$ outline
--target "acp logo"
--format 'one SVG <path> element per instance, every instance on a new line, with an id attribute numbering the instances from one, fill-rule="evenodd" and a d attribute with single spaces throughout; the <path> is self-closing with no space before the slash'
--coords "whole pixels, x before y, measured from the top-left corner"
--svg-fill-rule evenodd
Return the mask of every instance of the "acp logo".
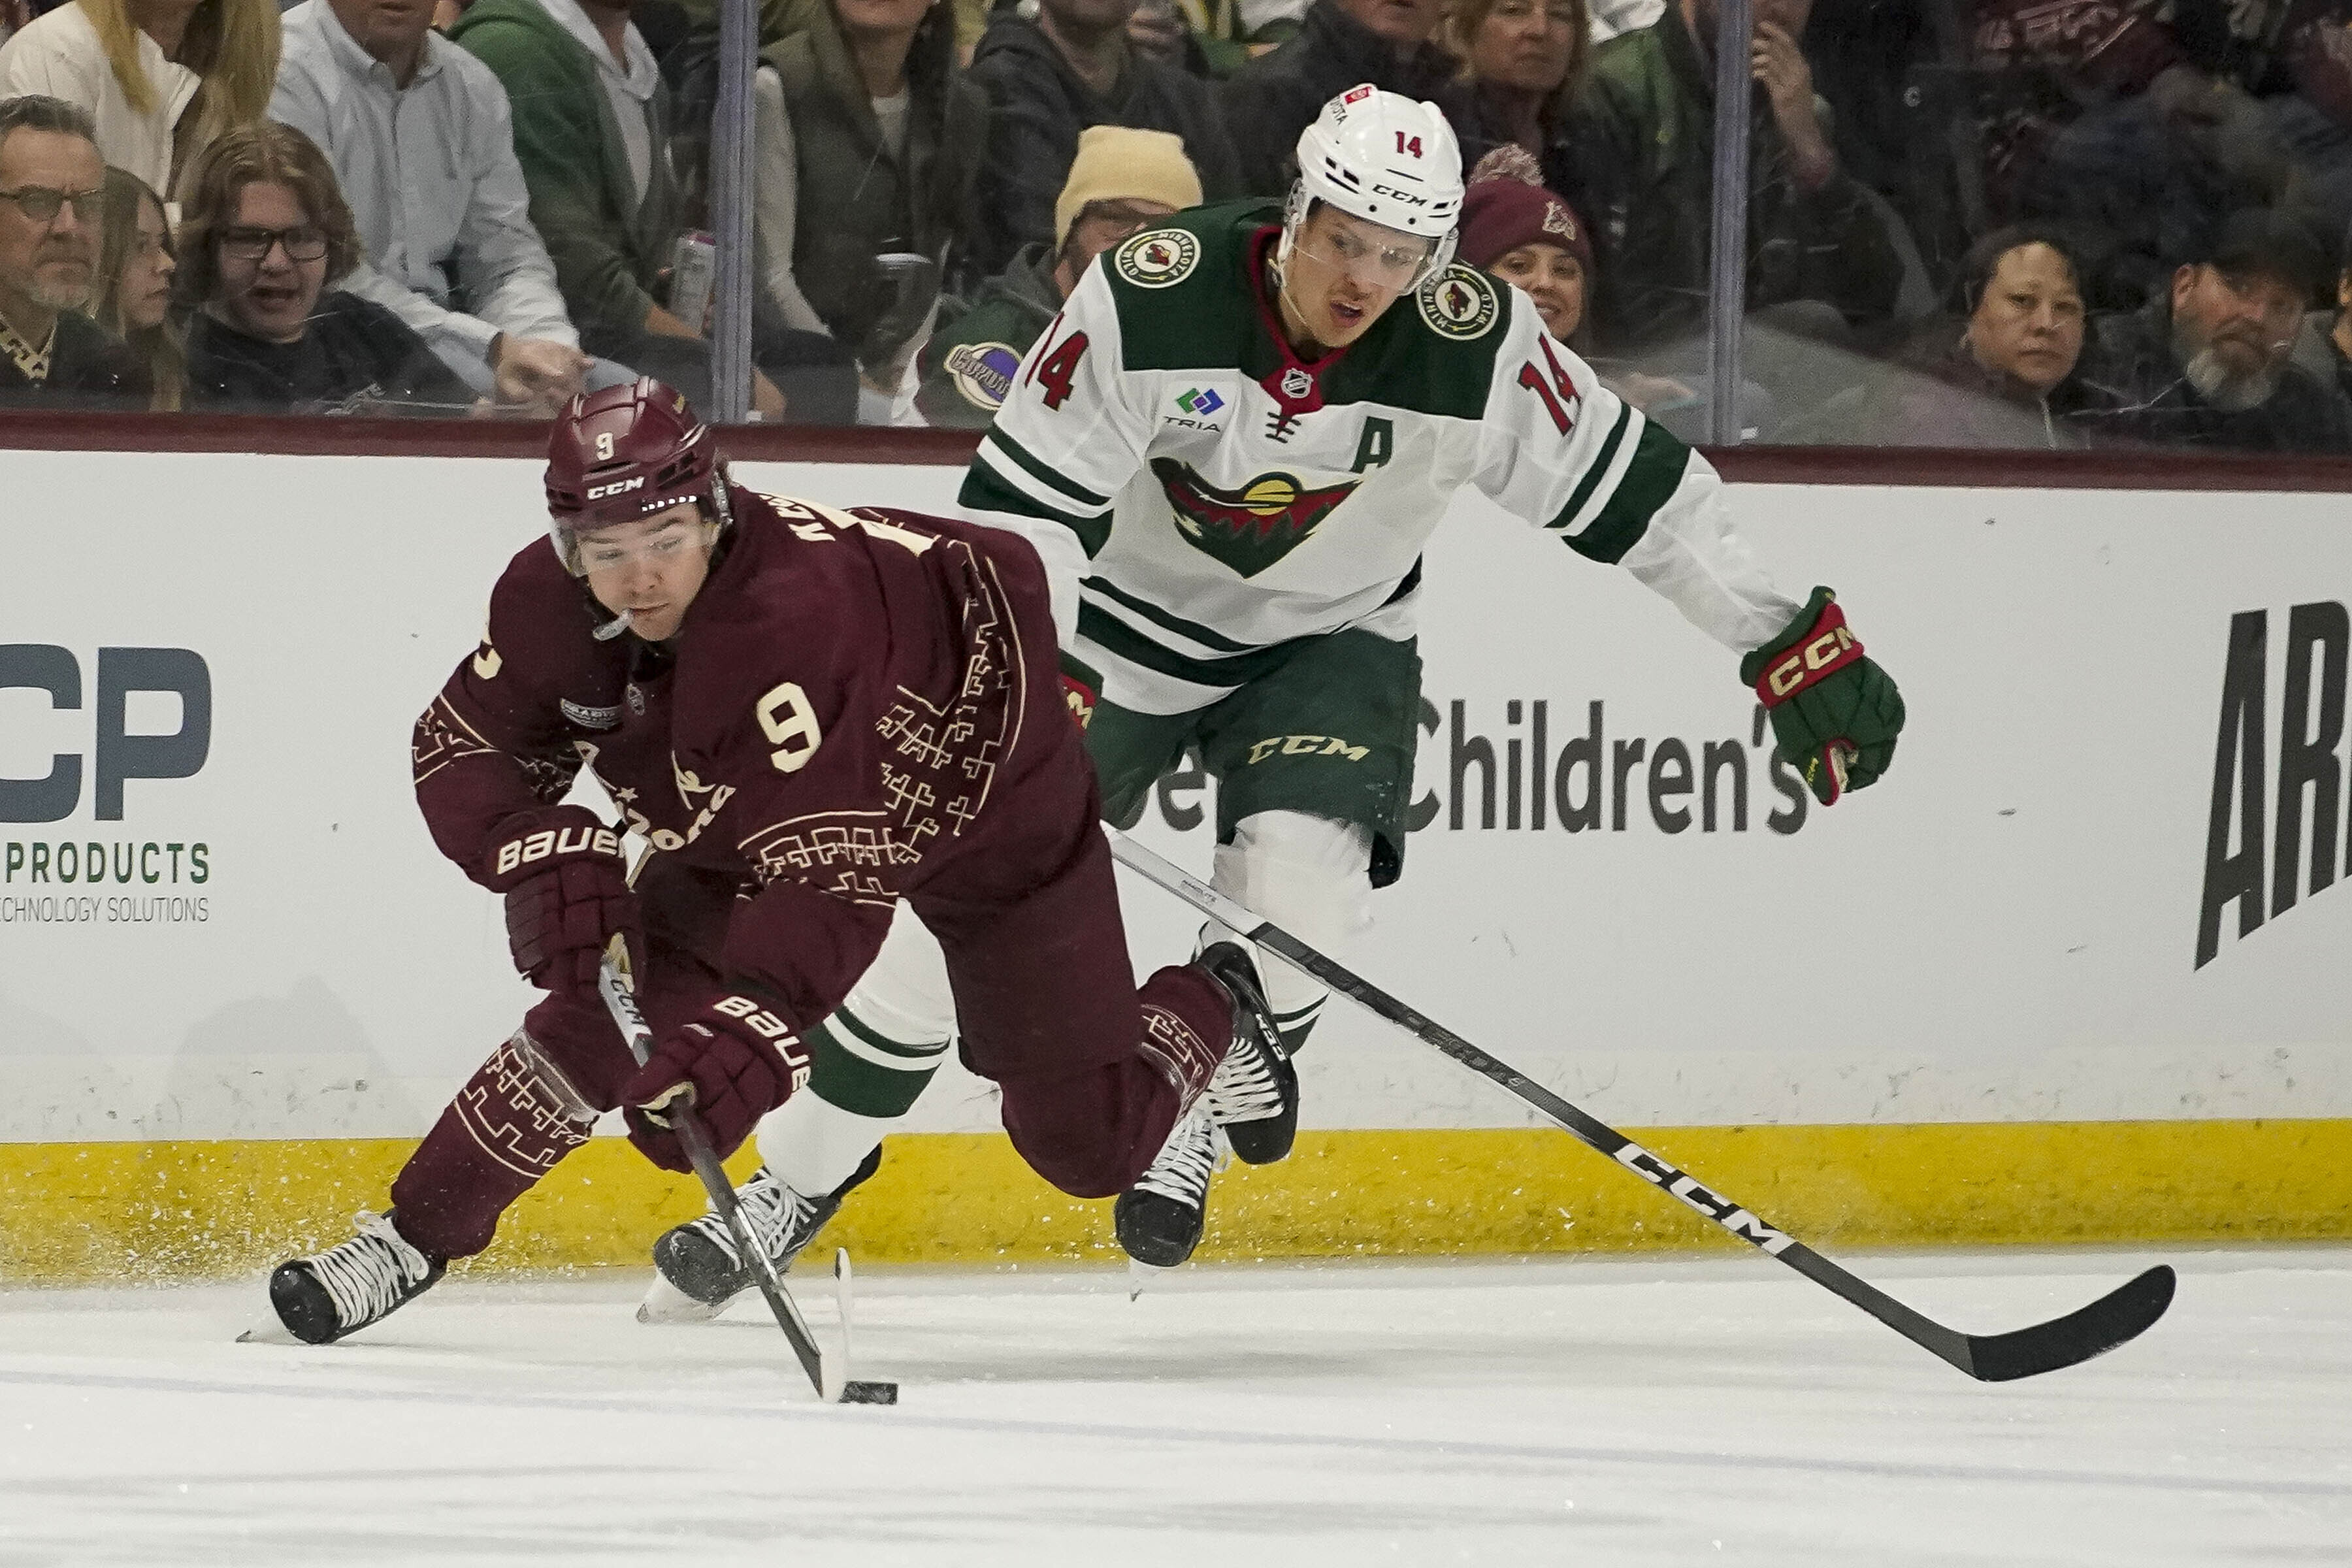
<path id="1" fill-rule="evenodd" d="M 212 711 L 212 686 L 206 661 L 192 649 L 165 647 L 102 647 L 97 653 L 93 755 L 95 782 L 94 816 L 98 821 L 123 819 L 125 784 L 130 779 L 175 779 L 195 775 L 208 757 Z M 0 644 L 0 694 L 16 689 L 46 691 L 55 710 L 79 710 L 84 703 L 83 666 L 71 649 L 49 645 Z M 0 777 L 0 822 L 50 823 L 71 816 L 81 800 L 85 757 L 79 754 L 58 753 L 45 777 Z M 132 692 L 166 692 L 180 699 L 179 730 L 170 734 L 129 734 L 124 724 L 129 698 Z"/>

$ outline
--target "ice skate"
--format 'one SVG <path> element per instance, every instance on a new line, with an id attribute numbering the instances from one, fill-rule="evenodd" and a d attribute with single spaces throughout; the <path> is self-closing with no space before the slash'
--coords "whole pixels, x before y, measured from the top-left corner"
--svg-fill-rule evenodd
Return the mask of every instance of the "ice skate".
<path id="1" fill-rule="evenodd" d="M 1223 1131 L 1235 1156 L 1250 1164 L 1279 1162 L 1290 1153 L 1297 1130 L 1298 1092 L 1296 1072 L 1283 1047 L 1279 1029 L 1265 998 L 1254 963 L 1245 950 L 1234 942 L 1220 942 L 1206 948 L 1195 961 L 1223 984 L 1234 1000 L 1234 1039 L 1202 1098 L 1212 1118 Z"/>
<path id="2" fill-rule="evenodd" d="M 1155 1268 L 1175 1268 L 1188 1260 L 1203 1232 L 1206 1194 L 1220 1154 L 1221 1131 L 1202 1103 L 1196 1103 L 1177 1121 L 1161 1151 L 1137 1183 L 1117 1198 L 1114 1207 L 1115 1232 L 1122 1247 L 1135 1262 Z"/>
<path id="3" fill-rule="evenodd" d="M 302 1342 L 314 1344 L 330 1343 L 377 1321 L 437 1283 L 446 1270 L 446 1261 L 421 1252 L 398 1233 L 392 1212 L 378 1215 L 363 1211 L 357 1217 L 359 1235 L 326 1251 L 281 1263 L 272 1273 L 268 1288 L 272 1305 L 288 1331 Z"/>
<path id="4" fill-rule="evenodd" d="M 736 1296 L 755 1287 L 754 1266 L 741 1255 L 725 1221 L 714 1211 L 665 1234 L 653 1247 L 657 1277 L 638 1309 L 638 1321 L 652 1324 L 706 1321 L 717 1317 Z M 837 1189 L 814 1197 L 796 1192 L 762 1166 L 736 1194 L 743 1220 L 781 1275 L 838 1209 L 845 1197 L 878 1170 L 878 1146 Z"/>

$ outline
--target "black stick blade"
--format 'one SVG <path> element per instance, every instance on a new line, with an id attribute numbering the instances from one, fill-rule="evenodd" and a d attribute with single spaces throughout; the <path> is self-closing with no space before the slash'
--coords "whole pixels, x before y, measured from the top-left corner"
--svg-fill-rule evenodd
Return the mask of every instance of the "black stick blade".
<path id="1" fill-rule="evenodd" d="M 1967 1337 L 1970 1364 L 1964 1369 L 1981 1381 L 2002 1382 L 2024 1378 L 2084 1362 L 2132 1340 L 2156 1322 L 2168 1307 L 2175 1294 L 2176 1276 L 2169 1265 L 2152 1268 L 2105 1297 L 2063 1318 L 2004 1334 Z"/>

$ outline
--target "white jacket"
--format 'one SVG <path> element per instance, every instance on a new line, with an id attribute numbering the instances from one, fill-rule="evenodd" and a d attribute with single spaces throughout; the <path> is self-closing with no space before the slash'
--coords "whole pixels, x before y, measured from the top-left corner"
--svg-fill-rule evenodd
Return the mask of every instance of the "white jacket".
<path id="1" fill-rule="evenodd" d="M 98 147 L 106 163 L 135 174 L 161 196 L 170 199 L 173 129 L 201 84 L 196 73 L 168 59 L 153 39 L 142 31 L 136 37 L 139 61 L 158 101 L 154 111 L 142 115 L 132 109 L 116 78 L 92 23 L 78 3 L 45 14 L 0 46 L 0 97 L 41 93 L 76 103 L 90 110 L 96 121 Z"/>

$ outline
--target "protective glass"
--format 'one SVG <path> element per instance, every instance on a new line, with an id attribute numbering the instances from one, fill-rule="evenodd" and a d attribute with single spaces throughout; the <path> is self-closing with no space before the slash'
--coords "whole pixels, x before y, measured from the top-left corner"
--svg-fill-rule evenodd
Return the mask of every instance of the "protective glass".
<path id="1" fill-rule="evenodd" d="M 289 259 L 297 263 L 316 261 L 324 258 L 329 247 L 325 231 L 314 226 L 299 226 L 283 229 L 236 226 L 222 230 L 219 241 L 222 253 L 243 261 L 259 262 L 265 258 L 273 247 L 282 246 Z"/>
<path id="2" fill-rule="evenodd" d="M 104 192 L 101 187 L 72 194 L 44 186 L 23 186 L 12 191 L 0 192 L 0 198 L 15 202 L 29 221 L 43 225 L 53 224 L 63 208 L 70 206 L 79 224 L 96 226 L 103 218 Z"/>

